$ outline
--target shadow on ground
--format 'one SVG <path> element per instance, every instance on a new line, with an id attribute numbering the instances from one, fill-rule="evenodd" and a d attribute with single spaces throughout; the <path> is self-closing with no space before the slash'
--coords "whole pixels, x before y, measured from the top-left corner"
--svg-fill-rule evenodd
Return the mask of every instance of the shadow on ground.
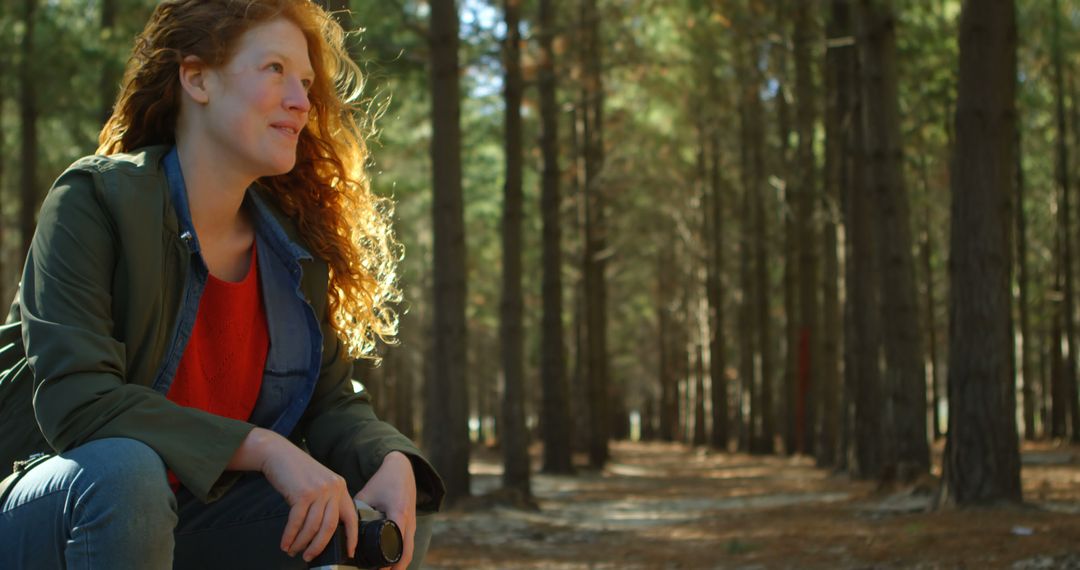
<path id="1" fill-rule="evenodd" d="M 500 457 L 488 449 L 477 450 L 472 463 L 473 493 L 479 497 L 463 507 L 438 516 L 428 569 L 542 569 L 674 568 L 793 569 L 814 568 L 869 569 L 1004 568 L 1020 570 L 1080 568 L 1080 456 L 1080 447 L 1029 444 L 1024 451 L 1025 507 L 993 510 L 930 511 L 932 493 L 926 486 L 882 492 L 871 483 L 859 482 L 814 467 L 811 459 L 715 453 L 678 444 L 618 442 L 612 445 L 612 461 L 602 473 L 583 471 L 577 476 L 533 475 L 533 491 L 540 510 L 509 508 L 486 498 L 500 486 Z"/>

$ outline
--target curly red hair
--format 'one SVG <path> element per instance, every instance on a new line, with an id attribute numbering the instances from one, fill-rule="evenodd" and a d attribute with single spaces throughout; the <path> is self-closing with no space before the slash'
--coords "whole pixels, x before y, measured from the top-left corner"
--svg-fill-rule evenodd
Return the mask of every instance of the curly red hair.
<path id="1" fill-rule="evenodd" d="M 366 117 L 360 97 L 363 85 L 361 73 L 344 48 L 344 31 L 322 8 L 308 0 L 164 0 L 158 5 L 142 33 L 136 38 L 113 113 L 99 135 L 99 153 L 108 155 L 156 144 L 174 144 L 180 104 L 179 63 L 190 54 L 215 67 L 227 63 L 240 36 L 252 27 L 281 17 L 290 21 L 304 32 L 315 77 L 309 92 L 311 107 L 308 124 L 299 136 L 296 167 L 285 175 L 262 178 L 259 182 L 287 215 L 295 220 L 311 251 L 329 264 L 328 304 L 332 325 L 352 356 L 379 359 L 375 353 L 376 339 L 394 344 L 399 319 L 394 306 L 402 300 L 395 276 L 402 249 L 391 230 L 392 202 L 372 194 L 366 171 L 368 153 L 364 133 L 372 125 L 357 118 Z"/>

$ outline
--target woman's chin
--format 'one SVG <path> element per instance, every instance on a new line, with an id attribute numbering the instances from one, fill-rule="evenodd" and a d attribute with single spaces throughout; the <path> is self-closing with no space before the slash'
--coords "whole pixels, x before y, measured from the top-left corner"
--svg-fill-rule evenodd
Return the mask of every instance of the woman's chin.
<path id="1" fill-rule="evenodd" d="M 288 159 L 284 159 L 276 161 L 273 163 L 268 165 L 267 172 L 264 176 L 267 177 L 280 176 L 290 173 L 295 168 L 296 162 L 295 156 Z"/>

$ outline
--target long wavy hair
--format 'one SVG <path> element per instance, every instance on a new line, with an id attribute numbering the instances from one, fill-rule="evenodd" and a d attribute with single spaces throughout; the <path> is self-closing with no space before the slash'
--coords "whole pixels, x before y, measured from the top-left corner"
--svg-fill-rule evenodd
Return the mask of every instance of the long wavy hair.
<path id="1" fill-rule="evenodd" d="M 308 0 L 162 0 L 141 34 L 136 38 L 113 113 L 99 134 L 99 154 L 128 152 L 147 145 L 174 144 L 180 104 L 179 64 L 187 55 L 195 55 L 212 68 L 227 64 L 241 35 L 253 27 L 281 17 L 293 23 L 304 33 L 315 78 L 309 92 L 311 107 L 308 124 L 299 137 L 296 166 L 287 174 L 263 178 L 259 181 L 279 207 L 295 221 L 309 248 L 329 265 L 328 310 L 332 326 L 346 346 L 350 357 L 378 358 L 375 349 L 377 339 L 390 344 L 396 343 L 398 316 L 394 307 L 402 300 L 395 276 L 402 249 L 391 230 L 392 201 L 373 195 L 366 170 L 368 155 L 365 136 L 373 126 L 361 98 L 363 83 L 361 72 L 345 50 L 343 29 L 321 8 Z"/>

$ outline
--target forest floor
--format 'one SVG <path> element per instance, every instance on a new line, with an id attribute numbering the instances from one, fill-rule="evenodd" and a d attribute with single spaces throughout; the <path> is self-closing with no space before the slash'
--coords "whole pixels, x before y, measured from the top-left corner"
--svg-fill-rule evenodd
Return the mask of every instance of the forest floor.
<path id="1" fill-rule="evenodd" d="M 702 568 L 763 569 L 783 568 L 898 569 L 1005 568 L 1019 570 L 1080 568 L 1080 447 L 1047 443 L 1024 443 L 1022 476 L 1026 506 L 1000 509 L 932 510 L 936 481 L 931 478 L 907 489 L 884 489 L 815 467 L 811 458 L 724 454 L 677 444 L 614 442 L 611 460 L 603 472 L 582 470 L 575 476 L 533 475 L 532 488 L 539 510 L 507 506 L 506 494 L 500 492 L 501 461 L 497 451 L 477 447 L 470 467 L 474 497 L 438 516 L 426 567 L 433 569 L 517 569 Z"/>

